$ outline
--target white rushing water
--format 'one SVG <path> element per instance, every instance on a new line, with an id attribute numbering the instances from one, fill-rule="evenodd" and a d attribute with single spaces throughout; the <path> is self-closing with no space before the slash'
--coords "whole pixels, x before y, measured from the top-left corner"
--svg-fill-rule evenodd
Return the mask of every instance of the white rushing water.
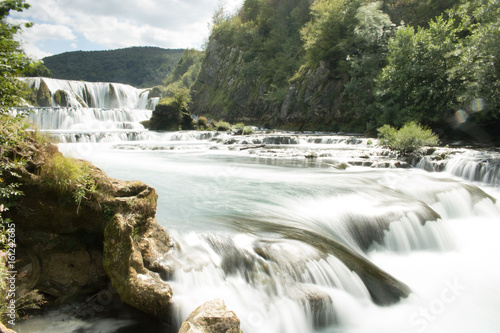
<path id="1" fill-rule="evenodd" d="M 383 333 L 445 332 L 462 333 L 474 331 L 486 333 L 500 332 L 500 267 L 496 264 L 500 250 L 500 215 L 498 169 L 494 170 L 496 154 L 480 157 L 481 152 L 467 151 L 457 153 L 441 173 L 415 168 L 392 168 L 398 164 L 391 156 L 365 139 L 349 135 L 274 133 L 260 133 L 249 136 L 234 136 L 226 133 L 204 132 L 155 133 L 143 130 L 140 137 L 131 138 L 125 133 L 138 133 L 131 129 L 123 129 L 124 136 L 110 136 L 108 140 L 90 140 L 81 136 L 58 145 L 65 154 L 89 160 L 113 177 L 129 180 L 141 180 L 153 186 L 159 194 L 157 220 L 173 237 L 177 248 L 165 264 L 176 268 L 169 281 L 174 291 L 174 317 L 177 327 L 200 304 L 219 297 L 240 317 L 243 332 L 301 332 Z M 333 247 L 346 248 L 367 264 L 380 268 L 408 286 L 412 291 L 409 297 L 389 306 L 376 305 L 366 279 L 349 268 L 350 263 L 337 255 Z M 96 123 L 105 123 L 107 119 L 96 117 L 81 124 L 92 124 L 96 136 L 107 131 Z M 69 110 L 39 110 L 41 120 L 45 113 L 68 113 L 68 119 L 74 117 Z M 79 323 L 80 332 L 98 331 L 99 323 L 93 323 L 92 330 Z M 470 163 L 479 163 L 485 171 L 468 172 Z M 72 121 L 59 121 L 55 134 L 64 130 L 59 127 Z M 142 115 L 137 119 L 115 120 L 134 123 L 146 116 Z M 29 332 L 42 332 L 32 327 Z M 98 114 L 98 110 L 83 111 Z M 63 329 L 54 332 L 71 332 Z"/>
<path id="2" fill-rule="evenodd" d="M 43 84 L 47 88 L 50 93 L 52 107 L 101 108 L 143 109 L 153 109 L 157 99 L 149 101 L 149 90 L 145 89 L 138 89 L 129 85 L 117 83 L 99 82 L 89 82 L 65 80 L 35 77 L 33 78 L 22 78 L 27 82 L 30 87 L 38 92 Z"/>

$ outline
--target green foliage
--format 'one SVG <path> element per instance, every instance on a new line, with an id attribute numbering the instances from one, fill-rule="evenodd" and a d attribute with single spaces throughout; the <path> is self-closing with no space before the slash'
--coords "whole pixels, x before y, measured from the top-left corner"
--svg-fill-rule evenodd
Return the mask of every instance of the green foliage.
<path id="1" fill-rule="evenodd" d="M 197 124 L 198 128 L 201 129 L 207 129 L 209 125 L 208 119 L 206 117 L 202 116 L 201 115 L 198 119 Z"/>
<path id="2" fill-rule="evenodd" d="M 315 66 L 321 61 L 326 61 L 330 63 L 341 64 L 351 50 L 352 46 L 354 30 L 357 22 L 355 17 L 357 10 L 361 3 L 360 0 L 349 1 L 347 0 L 317 0 L 311 6 L 312 19 L 305 25 L 301 32 L 303 38 L 309 65 Z"/>
<path id="3" fill-rule="evenodd" d="M 48 77 L 48 78 L 52 77 L 52 72 L 41 62 L 34 62 L 21 72 L 21 75 L 25 77 Z"/>
<path id="4" fill-rule="evenodd" d="M 174 97 L 178 92 L 180 90 L 190 89 L 196 80 L 201 69 L 204 53 L 193 49 L 188 49 L 183 54 L 177 66 L 165 79 L 163 83 L 165 88 L 161 95 L 163 97 Z"/>
<path id="5" fill-rule="evenodd" d="M 41 178 L 44 183 L 55 190 L 60 197 L 70 194 L 77 205 L 77 214 L 83 199 L 88 199 L 86 195 L 96 192 L 96 185 L 89 168 L 83 161 L 79 161 L 56 153 L 49 162 L 44 165 L 40 173 Z"/>
<path id="6" fill-rule="evenodd" d="M 456 98 L 465 111 L 478 121 L 483 122 L 488 122 L 494 119 L 498 121 L 500 117 L 500 71 L 498 65 L 498 59 L 500 55 L 500 0 L 485 1 L 475 0 L 465 2 L 455 10 L 451 11 L 450 15 L 460 22 L 455 33 L 462 37 L 457 44 L 453 53 L 457 60 L 448 72 L 448 79 L 460 82 L 461 89 L 455 91 Z M 485 105 L 478 108 L 475 101 L 485 101 Z"/>
<path id="7" fill-rule="evenodd" d="M 261 0 L 246 0 L 239 14 L 232 16 L 227 16 L 221 8 L 214 16 L 213 28 L 210 40 L 231 48 L 236 46 L 239 52 L 229 52 L 227 61 L 232 64 L 226 67 L 233 69 L 237 68 L 248 89 L 247 94 L 249 98 L 248 104 L 252 103 L 259 94 L 261 87 L 266 87 L 265 99 L 275 105 L 279 105 L 283 102 L 290 79 L 300 67 L 303 54 L 300 29 L 309 19 L 308 0 L 281 1 L 275 0 L 266 1 Z M 211 94 L 211 102 L 223 109 L 222 105 L 231 103 L 233 91 L 229 91 L 224 98 L 217 98 L 221 94 Z M 227 76 L 233 75 L 231 69 L 228 69 Z M 231 90 L 239 88 L 238 84 L 232 86 Z"/>
<path id="8" fill-rule="evenodd" d="M 194 129 L 194 123 L 192 118 L 188 111 L 188 106 L 191 100 L 190 92 L 188 88 L 183 87 L 176 89 L 173 93 L 173 97 L 167 97 L 161 100 L 154 110 L 148 127 L 152 130 L 171 130 L 175 131 L 181 129 Z"/>
<path id="9" fill-rule="evenodd" d="M 223 121 L 218 121 L 214 123 L 214 126 L 217 131 L 228 131 L 232 129 L 232 127 L 230 123 Z"/>
<path id="10" fill-rule="evenodd" d="M 429 21 L 449 9 L 461 2 L 461 0 L 428 0 L 424 1 L 420 0 L 387 0 L 383 2 L 383 10 L 389 14 L 392 21 L 398 24 L 403 22 L 407 25 L 417 27 L 417 26 L 426 27 Z"/>
<path id="11" fill-rule="evenodd" d="M 184 51 L 183 49 L 165 49 L 154 47 L 132 47 L 128 48 L 106 51 L 81 51 L 69 52 L 48 57 L 43 59 L 44 64 L 52 73 L 54 78 L 73 80 L 83 80 L 93 82 L 115 82 L 127 84 L 137 87 L 151 87 L 160 84 L 168 74 L 174 70 Z"/>
<path id="12" fill-rule="evenodd" d="M 394 40 L 389 43 L 388 64 L 379 75 L 377 83 L 377 102 L 382 122 L 398 125 L 411 120 L 428 124 L 434 124 L 460 109 L 464 109 L 477 120 L 483 121 L 500 118 L 500 95 L 499 72 L 495 61 L 500 55 L 500 4 L 498 0 L 484 2 L 477 0 L 465 2 L 460 6 L 430 21 L 427 28 L 420 28 L 404 27 L 398 31 Z M 479 110 L 474 101 L 487 101 Z"/>
<path id="13" fill-rule="evenodd" d="M 17 200 L 23 193 L 20 189 L 21 185 L 20 180 L 21 176 L 17 171 L 25 165 L 25 161 L 17 157 L 16 150 L 22 150 L 26 144 L 30 144 L 30 139 L 38 140 L 43 142 L 44 138 L 40 136 L 35 132 L 27 130 L 28 126 L 22 115 L 15 117 L 5 114 L 0 114 L 0 155 L 0 238 L 2 246 L 0 252 L 4 250 L 6 233 L 7 228 L 9 224 L 15 222 L 9 218 L 5 218 L 5 214 L 10 208 L 15 208 L 17 204 Z M 15 298 L 16 304 L 16 319 L 26 316 L 28 310 L 38 309 L 40 305 L 44 303 L 42 295 L 35 290 L 26 292 L 17 289 Z M 7 303 L 10 298 L 7 292 L 6 267 L 4 257 L 0 255 L 0 321 L 4 319 L 7 312 Z M 22 280 L 22 275 L 17 277 Z"/>
<path id="14" fill-rule="evenodd" d="M 7 21 L 7 17 L 12 10 L 20 12 L 31 7 L 23 0 L 9 0 L 0 2 L 0 94 L 0 114 L 5 112 L 5 108 L 18 105 L 22 102 L 21 93 L 24 89 L 24 84 L 16 79 L 32 62 L 24 53 L 19 42 L 15 40 L 16 34 L 20 32 L 22 26 L 12 24 Z M 24 25 L 26 28 L 32 26 L 29 23 Z"/>
<path id="15" fill-rule="evenodd" d="M 202 96 L 199 107 L 212 116 L 238 121 L 252 115 L 248 110 L 256 109 L 255 116 L 258 120 L 271 119 L 273 123 L 284 118 L 283 103 L 287 97 L 288 116 L 295 117 L 299 110 L 303 110 L 302 119 L 294 119 L 295 124 L 312 124 L 319 121 L 343 121 L 339 124 L 328 123 L 329 128 L 350 126 L 359 130 L 364 128 L 370 131 L 386 123 L 398 126 L 413 121 L 430 126 L 442 126 L 442 122 L 458 110 L 464 110 L 466 118 L 481 124 L 500 121 L 500 84 L 497 60 L 500 56 L 500 0 L 427 0 L 391 0 L 379 2 L 360 0 L 317 0 L 313 2 L 304 0 L 245 0 L 240 13 L 228 16 L 221 7 L 214 17 L 210 41 L 215 47 L 208 46 L 207 57 L 224 59 L 224 64 L 207 63 L 209 70 L 217 72 L 213 83 L 196 83 L 194 91 Z M 290 98 L 290 88 L 296 89 L 297 94 Z M 269 114 L 259 114 L 264 108 Z M 314 82 L 319 75 L 322 82 Z"/>
<path id="16" fill-rule="evenodd" d="M 247 126 L 246 127 L 244 123 L 238 123 L 234 125 L 233 128 L 235 130 L 235 134 L 240 135 L 249 135 L 253 133 L 252 127 Z"/>
<path id="17" fill-rule="evenodd" d="M 398 130 L 389 125 L 384 125 L 378 129 L 379 135 L 379 143 L 383 146 L 389 147 L 390 149 L 397 150 L 404 153 L 408 153 L 418 149 L 424 146 L 430 146 L 438 144 L 438 137 L 429 129 L 427 129 L 414 122 L 411 122 L 404 125 Z"/>
<path id="18" fill-rule="evenodd" d="M 452 52 L 456 46 L 455 24 L 453 20 L 446 20 L 441 16 L 430 22 L 427 29 L 420 28 L 416 32 L 411 26 L 399 29 L 394 40 L 389 43 L 388 63 L 379 76 L 377 86 L 378 99 L 382 114 L 382 123 L 392 123 L 398 125 L 413 120 L 424 123 L 431 124 L 441 119 L 444 113 L 457 108 L 456 92 L 461 86 L 455 81 L 450 79 L 447 74 L 457 60 Z"/>
<path id="19" fill-rule="evenodd" d="M 355 52 L 348 57 L 350 65 L 348 72 L 350 78 L 349 82 L 345 85 L 343 93 L 350 111 L 361 121 L 368 122 L 370 121 L 374 112 L 374 98 L 375 80 L 378 75 L 380 70 L 385 66 L 385 60 L 388 50 L 388 41 L 393 35 L 394 29 L 394 25 L 387 14 L 383 13 L 380 9 L 380 3 L 374 2 L 363 5 L 359 7 L 355 16 L 358 23 L 354 29 L 354 44 L 356 48 Z"/>

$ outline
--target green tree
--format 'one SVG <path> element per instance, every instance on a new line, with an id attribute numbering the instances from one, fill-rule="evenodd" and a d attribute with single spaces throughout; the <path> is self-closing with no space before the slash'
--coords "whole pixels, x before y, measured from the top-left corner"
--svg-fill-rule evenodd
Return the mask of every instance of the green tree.
<path id="1" fill-rule="evenodd" d="M 374 125 L 371 116 L 375 113 L 374 102 L 374 97 L 375 81 L 380 71 L 385 65 L 385 60 L 387 56 L 389 38 L 393 37 L 395 25 L 391 21 L 388 15 L 380 10 L 381 2 L 372 2 L 359 7 L 355 17 L 358 22 L 354 30 L 354 44 L 356 48 L 353 54 L 348 57 L 350 65 L 348 72 L 349 76 L 349 81 L 344 88 L 344 95 L 348 108 L 360 122 L 365 122 L 368 130 L 372 129 Z"/>
<path id="2" fill-rule="evenodd" d="M 321 61 L 327 61 L 338 66 L 346 57 L 350 53 L 352 45 L 354 28 L 357 22 L 355 17 L 357 10 L 361 3 L 361 0 L 355 0 L 351 1 L 345 0 L 317 0 L 310 6 L 312 18 L 304 27 L 301 31 L 308 60 L 311 65 L 315 66 Z"/>
<path id="3" fill-rule="evenodd" d="M 45 66 L 44 66 L 42 62 L 35 62 L 31 64 L 20 73 L 22 76 L 31 77 L 48 77 L 48 78 L 52 77 L 52 72 Z"/>
<path id="4" fill-rule="evenodd" d="M 463 88 L 457 92 L 457 99 L 463 109 L 480 122 L 486 122 L 500 118 L 500 67 L 497 62 L 500 57 L 500 0 L 485 1 L 475 0 L 466 2 L 450 13 L 460 24 L 457 29 L 458 34 L 465 37 L 460 39 L 454 54 L 458 57 L 458 61 L 448 74 L 451 79 L 460 81 Z"/>
<path id="5" fill-rule="evenodd" d="M 429 29 L 419 28 L 416 32 L 413 27 L 403 27 L 397 31 L 395 38 L 389 44 L 389 53 L 387 59 L 387 65 L 380 74 L 377 80 L 377 105 L 382 115 L 381 119 L 382 123 L 390 123 L 398 126 L 409 121 L 431 124 L 440 120 L 442 116 L 457 107 L 456 91 L 460 89 L 460 83 L 456 80 L 451 80 L 448 75 L 448 71 L 455 66 L 457 59 L 453 52 L 456 47 L 457 40 L 455 23 L 453 19 L 446 20 L 442 15 L 429 23 Z"/>
<path id="6" fill-rule="evenodd" d="M 31 7 L 23 0 L 5 0 L 0 3 L 0 113 L 4 113 L 6 108 L 17 105 L 22 101 L 20 92 L 24 90 L 23 83 L 16 79 L 21 72 L 27 68 L 32 62 L 25 54 L 20 45 L 14 38 L 17 33 L 22 29 L 21 25 L 12 24 L 7 21 L 7 17 L 12 10 L 20 12 Z M 26 23 L 24 27 L 31 27 L 32 23 Z"/>

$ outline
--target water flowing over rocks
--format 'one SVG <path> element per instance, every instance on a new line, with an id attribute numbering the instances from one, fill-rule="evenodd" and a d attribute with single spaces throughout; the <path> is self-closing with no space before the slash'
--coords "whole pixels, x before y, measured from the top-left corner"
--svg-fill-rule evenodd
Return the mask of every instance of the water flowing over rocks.
<path id="1" fill-rule="evenodd" d="M 125 84 L 101 82 L 88 82 L 43 78 L 38 77 L 34 78 L 24 78 L 36 96 L 37 104 L 41 107 L 54 107 L 99 108 L 154 109 L 153 103 L 157 102 L 149 99 L 149 91 L 146 89 L 138 89 Z"/>
<path id="2" fill-rule="evenodd" d="M 63 303 L 84 295 L 97 299 L 103 289 L 118 293 L 125 302 L 172 324 L 175 331 L 199 304 L 220 298 L 238 315 L 244 332 L 290 332 L 297 333 L 335 330 L 356 331 L 360 314 L 367 314 L 367 322 L 381 315 L 385 326 L 392 314 L 413 304 L 419 307 L 432 304 L 434 295 L 415 303 L 428 289 L 426 284 L 442 266 L 465 248 L 454 238 L 455 224 L 466 226 L 474 219 L 497 218 L 499 210 L 495 198 L 481 189 L 498 183 L 498 153 L 493 150 L 486 151 L 441 147 L 427 148 L 410 155 L 403 155 L 379 146 L 375 140 L 348 133 L 257 131 L 250 135 L 227 132 L 203 131 L 155 132 L 139 128 L 138 120 L 120 118 L 135 116 L 137 110 L 61 108 L 57 110 L 40 108 L 34 121 L 47 124 L 46 131 L 61 138 L 60 151 L 77 154 L 86 146 L 85 157 L 126 179 L 140 177 L 158 189 L 159 199 L 154 188 L 140 182 L 125 182 L 110 178 L 94 166 L 87 164 L 97 185 L 96 193 L 86 196 L 79 207 L 70 196 L 59 195 L 40 182 L 39 172 L 48 157 L 59 154 L 54 146 L 36 146 L 16 153 L 29 161 L 21 172 L 25 186 L 24 209 L 14 217 L 19 223 L 19 240 L 23 255 L 24 289 L 37 288 L 47 295 L 51 303 Z M 208 307 L 210 314 L 227 312 L 218 301 Z M 478 256 L 462 257 L 471 263 L 496 251 L 484 251 Z M 466 238 L 472 233 L 483 234 L 481 227 L 475 224 L 466 230 Z M 88 129 L 82 130 L 80 118 L 94 121 Z M 399 331 L 406 331 L 410 311 Z M 206 323 L 219 322 L 192 314 Z M 170 232 L 172 238 L 157 224 L 156 219 Z M 185 329 L 197 330 L 197 323 Z M 483 245 L 482 241 L 467 249 Z"/>

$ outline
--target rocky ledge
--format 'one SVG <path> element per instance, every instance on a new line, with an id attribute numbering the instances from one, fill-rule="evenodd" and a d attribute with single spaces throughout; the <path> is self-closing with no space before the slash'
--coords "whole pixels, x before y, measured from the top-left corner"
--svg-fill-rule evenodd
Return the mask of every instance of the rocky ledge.
<path id="1" fill-rule="evenodd" d="M 92 189 L 84 192 L 82 200 L 75 200 L 73 190 L 51 184 L 42 178 L 43 169 L 52 159 L 61 154 L 54 145 L 30 140 L 26 145 L 12 150 L 9 157 L 13 160 L 25 160 L 25 164 L 17 169 L 24 194 L 15 207 L 8 212 L 16 225 L 18 288 L 19 295 L 36 289 L 43 294 L 49 305 L 58 305 L 87 298 L 107 289 L 109 281 L 125 303 L 161 319 L 168 317 L 172 291 L 166 280 L 170 271 L 160 263 L 167 256 L 172 247 L 171 238 L 155 219 L 157 195 L 154 189 L 144 183 L 136 181 L 122 181 L 110 178 L 101 170 L 85 161 L 72 161 L 83 167 L 92 179 Z"/>

